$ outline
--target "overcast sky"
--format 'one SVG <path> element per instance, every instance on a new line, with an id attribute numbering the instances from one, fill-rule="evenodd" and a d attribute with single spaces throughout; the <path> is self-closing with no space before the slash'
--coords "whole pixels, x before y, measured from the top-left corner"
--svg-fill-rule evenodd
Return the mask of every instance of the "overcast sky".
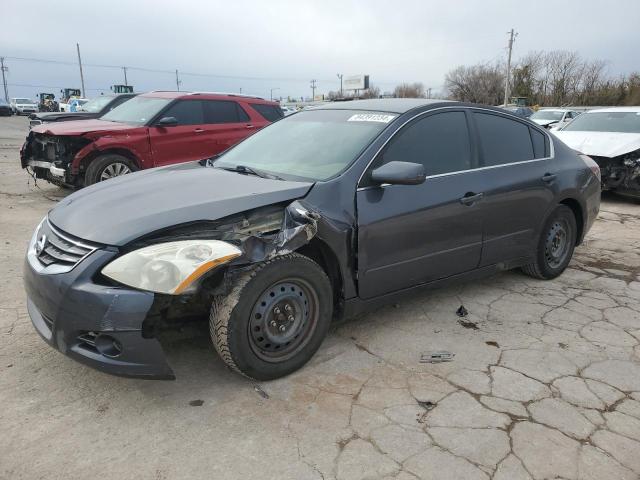
<path id="1" fill-rule="evenodd" d="M 309 80 L 317 79 L 317 94 L 340 88 L 336 73 L 370 75 L 371 83 L 386 91 L 401 82 L 420 82 L 436 91 L 441 90 L 446 72 L 459 65 L 495 60 L 506 56 L 507 31 L 513 27 L 519 34 L 513 49 L 515 59 L 531 50 L 575 50 L 586 58 L 607 60 L 612 76 L 640 69 L 640 0 L 528 0 L 465 0 L 323 1 L 166 0 L 61 0 L 51 1 L 2 0 L 2 20 L 0 30 L 0 55 L 76 62 L 75 44 L 79 41 L 85 68 L 85 84 L 89 97 L 124 80 L 122 69 L 93 67 L 88 64 L 114 65 L 186 72 L 181 76 L 182 89 L 249 93 L 268 97 L 271 88 L 278 88 L 273 96 L 310 96 Z M 32 96 L 41 91 L 59 92 L 61 86 L 80 87 L 78 66 L 27 62 L 8 58 L 9 96 Z M 127 73 L 128 81 L 139 91 L 154 89 L 175 89 L 175 74 L 146 72 L 130 68 Z M 218 75 L 214 77 L 186 75 L 187 72 Z"/>

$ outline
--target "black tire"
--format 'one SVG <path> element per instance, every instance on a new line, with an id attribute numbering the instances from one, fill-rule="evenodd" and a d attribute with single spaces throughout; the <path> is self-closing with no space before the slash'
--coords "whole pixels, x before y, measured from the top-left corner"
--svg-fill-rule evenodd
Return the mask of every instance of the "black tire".
<path id="1" fill-rule="evenodd" d="M 577 231 L 577 225 L 575 216 L 572 210 L 566 205 L 558 205 L 548 217 L 542 230 L 535 254 L 535 261 L 521 268 L 524 273 L 534 278 L 550 280 L 557 277 L 565 270 L 571 260 L 576 243 Z"/>
<path id="2" fill-rule="evenodd" d="M 309 258 L 296 253 L 292 253 L 269 260 L 240 275 L 235 281 L 229 295 L 214 297 L 210 312 L 210 332 L 215 349 L 226 364 L 233 370 L 247 377 L 258 380 L 271 380 L 290 374 L 305 365 L 319 348 L 329 328 L 333 312 L 333 296 L 330 281 L 321 267 Z M 281 319 L 284 315 L 274 315 L 278 307 L 288 307 L 287 311 L 295 314 L 295 319 L 290 321 Z M 278 329 L 283 327 L 290 329 L 283 333 Z M 255 313 L 264 308 L 264 315 Z"/>
<path id="3" fill-rule="evenodd" d="M 133 172 L 137 170 L 136 164 L 126 157 L 116 154 L 105 154 L 97 157 L 90 161 L 85 173 L 85 178 L 84 182 L 85 186 L 91 185 L 107 179 L 105 176 L 109 168 L 113 168 L 120 165 L 125 166 L 129 170 L 125 173 Z"/>

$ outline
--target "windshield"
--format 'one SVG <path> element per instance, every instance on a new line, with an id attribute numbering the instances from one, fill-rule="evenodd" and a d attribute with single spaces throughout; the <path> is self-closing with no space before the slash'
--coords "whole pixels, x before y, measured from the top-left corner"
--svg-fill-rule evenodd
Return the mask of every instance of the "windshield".
<path id="1" fill-rule="evenodd" d="M 17 104 L 30 104 L 34 103 L 32 100 L 23 98 L 17 98 L 13 100 Z"/>
<path id="2" fill-rule="evenodd" d="M 346 169 L 363 149 L 379 134 L 396 115 L 384 113 L 363 112 L 340 110 L 318 110 L 314 111 L 304 111 L 278 121 L 258 132 L 228 151 L 215 162 L 215 167 L 234 168 L 239 165 L 273 174 L 284 178 L 317 181 L 329 179 Z"/>
<path id="3" fill-rule="evenodd" d="M 564 113 L 565 112 L 559 111 L 545 110 L 541 110 L 535 113 L 529 117 L 533 120 L 539 120 L 560 121 Z"/>
<path id="4" fill-rule="evenodd" d="M 85 112 L 96 113 L 103 109 L 107 104 L 113 100 L 113 97 L 109 96 L 102 96 L 90 100 L 82 105 L 82 106 L 79 110 Z"/>
<path id="5" fill-rule="evenodd" d="M 102 120 L 132 124 L 137 125 L 144 125 L 149 121 L 163 108 L 173 99 L 138 96 L 120 105 L 101 117 Z"/>
<path id="6" fill-rule="evenodd" d="M 632 133 L 640 133 L 640 112 L 599 112 L 595 113 L 586 113 L 581 115 L 563 129 L 563 131 L 582 131 L 605 132 Z"/>

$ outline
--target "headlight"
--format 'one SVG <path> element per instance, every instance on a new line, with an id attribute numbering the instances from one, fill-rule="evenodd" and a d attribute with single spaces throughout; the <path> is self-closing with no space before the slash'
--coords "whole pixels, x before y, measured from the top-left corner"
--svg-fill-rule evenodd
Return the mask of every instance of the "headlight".
<path id="1" fill-rule="evenodd" d="M 181 294 L 186 292 L 208 271 L 220 265 L 224 264 L 241 255 L 241 250 L 233 245 L 223 241 L 215 240 L 185 240 L 158 244 L 136 250 L 118 258 L 104 267 L 101 272 L 106 276 L 128 286 L 160 293 L 171 294 Z"/>

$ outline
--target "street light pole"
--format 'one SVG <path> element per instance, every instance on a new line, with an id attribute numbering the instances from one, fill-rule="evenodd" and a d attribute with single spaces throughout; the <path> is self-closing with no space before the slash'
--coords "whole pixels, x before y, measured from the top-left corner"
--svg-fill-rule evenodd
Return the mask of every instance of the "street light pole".
<path id="1" fill-rule="evenodd" d="M 340 80 L 340 96 L 342 99 L 343 95 L 343 74 L 337 74 L 337 76 Z"/>
<path id="2" fill-rule="evenodd" d="M 270 100 L 273 101 L 273 93 L 275 90 L 279 90 L 281 88 L 277 87 L 275 87 L 270 89 Z"/>

